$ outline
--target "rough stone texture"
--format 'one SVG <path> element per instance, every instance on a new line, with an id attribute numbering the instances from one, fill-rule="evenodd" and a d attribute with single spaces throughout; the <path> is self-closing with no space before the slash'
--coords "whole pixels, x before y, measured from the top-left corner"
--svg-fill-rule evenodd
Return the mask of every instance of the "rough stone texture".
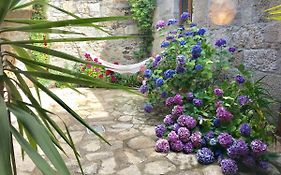
<path id="1" fill-rule="evenodd" d="M 94 90 L 90 89 L 79 88 L 79 91 L 83 93 L 86 97 L 68 89 L 52 89 L 52 91 L 60 97 L 75 110 L 83 108 L 86 112 L 81 115 L 91 126 L 102 126 L 106 129 L 101 134 L 110 142 L 111 146 L 100 140 L 96 136 L 80 125 L 72 118 L 58 105 L 43 93 L 40 95 L 43 100 L 43 107 L 58 114 L 65 123 L 70 127 L 70 131 L 76 144 L 76 148 L 80 155 L 81 161 L 85 174 L 90 175 L 110 175 L 114 174 L 121 175 L 157 175 L 161 174 L 174 175 L 221 175 L 219 166 L 215 163 L 208 166 L 199 165 L 194 155 L 190 154 L 176 153 L 162 154 L 154 151 L 155 136 L 150 135 L 154 132 L 154 125 L 161 121 L 152 123 L 150 118 L 141 112 L 137 112 L 132 116 L 132 120 L 126 122 L 117 120 L 123 115 L 124 111 L 131 109 L 135 111 L 141 111 L 141 104 L 145 101 L 142 97 L 127 93 L 123 91 L 98 89 Z M 30 159 L 26 156 L 24 161 L 21 160 L 21 151 L 19 145 L 15 143 L 15 148 L 18 171 L 18 175 L 42 175 Z M 73 152 L 60 138 L 59 140 L 68 157 L 62 155 L 65 161 L 70 170 L 70 174 L 75 175 L 81 174 Z M 110 115 L 105 118 L 87 118 L 92 112 L 94 106 L 100 106 L 100 111 L 105 111 L 111 113 L 111 111 L 117 111 L 122 115 Z M 274 175 L 279 173 L 276 167 L 280 167 L 280 159 L 272 162 L 270 174 Z M 58 125 L 63 126 L 61 120 L 56 116 L 51 117 Z M 126 126 L 120 132 L 119 129 L 112 130 L 112 126 L 120 126 Z M 134 125 L 139 126 L 135 128 L 126 127 L 131 125 L 135 121 Z M 17 126 L 16 119 L 12 118 L 14 126 Z M 126 108 L 120 108 L 120 106 L 126 106 Z M 41 150 L 39 153 L 43 154 Z M 247 173 L 245 175 L 251 175 Z"/>
<path id="2" fill-rule="evenodd" d="M 127 64 L 137 62 L 133 58 L 133 53 L 137 48 L 140 41 L 136 39 L 132 40 L 128 40 L 96 41 L 83 42 L 61 43 L 55 43 L 51 45 L 52 48 L 58 50 L 63 51 L 69 54 L 82 58 L 84 57 L 85 52 L 88 52 L 95 56 L 111 62 L 117 61 L 123 64 Z M 61 0 L 50 0 L 50 3 L 54 5 L 72 13 L 80 17 L 88 18 L 93 17 L 118 16 L 129 15 L 129 6 L 127 0 L 78 0 L 67 0 L 69 1 Z M 101 23 L 100 25 L 105 25 L 104 29 L 114 35 L 125 35 L 136 34 L 138 33 L 138 29 L 136 25 L 133 21 L 116 21 L 112 22 Z M 66 27 L 75 32 L 84 33 L 88 37 L 99 37 L 108 36 L 108 34 L 104 32 L 94 28 L 90 27 Z M 61 12 L 53 8 L 48 8 L 47 12 L 47 16 L 49 20 L 54 20 L 54 21 L 66 19 L 72 19 L 72 18 Z M 70 67 L 74 64 L 57 58 L 52 58 L 51 61 L 53 64 L 62 66 L 63 67 Z M 49 38 L 74 37 L 80 37 L 83 35 L 71 35 L 51 34 Z"/>
<path id="3" fill-rule="evenodd" d="M 236 63 L 244 63 L 249 69 L 254 71 L 256 75 L 262 74 L 268 76 L 263 80 L 267 83 L 272 84 L 271 90 L 273 94 L 276 94 L 277 99 L 281 99 L 281 91 L 280 86 L 281 80 L 279 76 L 281 75 L 280 66 L 281 59 L 280 54 L 281 39 L 280 22 L 272 21 L 267 20 L 265 15 L 264 10 L 275 5 L 281 4 L 279 0 L 261 0 L 255 1 L 239 0 L 235 0 L 237 7 L 237 13 L 235 18 L 231 24 L 223 26 L 217 26 L 211 23 L 208 17 L 208 0 L 202 0 L 200 1 L 194 1 L 194 9 L 193 20 L 200 25 L 210 28 L 209 34 L 211 34 L 212 42 L 216 39 L 221 38 L 226 38 L 229 45 L 234 46 L 238 48 L 237 59 Z M 275 83 L 270 83 L 273 78 Z"/>

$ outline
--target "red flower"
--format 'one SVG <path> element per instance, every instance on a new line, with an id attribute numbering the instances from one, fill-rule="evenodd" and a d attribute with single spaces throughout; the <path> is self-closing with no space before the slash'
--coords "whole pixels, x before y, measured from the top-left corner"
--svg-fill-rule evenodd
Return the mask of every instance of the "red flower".
<path id="1" fill-rule="evenodd" d="M 106 75 L 110 75 L 113 74 L 113 71 L 109 70 L 106 70 L 105 73 Z"/>
<path id="2" fill-rule="evenodd" d="M 103 74 L 101 74 L 97 77 L 102 78 L 104 77 Z"/>
<path id="3" fill-rule="evenodd" d="M 119 62 L 114 62 L 113 64 L 119 65 Z"/>
<path id="4" fill-rule="evenodd" d="M 85 55 L 84 56 L 89 59 L 90 58 L 91 58 L 90 54 L 89 53 L 85 53 Z"/>
<path id="5" fill-rule="evenodd" d="M 110 78 L 111 82 L 116 82 L 117 80 L 118 79 L 114 76 L 111 76 L 111 80 Z"/>

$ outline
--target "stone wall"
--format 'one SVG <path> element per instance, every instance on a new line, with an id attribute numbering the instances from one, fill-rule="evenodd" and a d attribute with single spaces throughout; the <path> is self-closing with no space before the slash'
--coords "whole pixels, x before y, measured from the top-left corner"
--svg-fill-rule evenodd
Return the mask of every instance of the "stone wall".
<path id="1" fill-rule="evenodd" d="M 51 46 L 53 49 L 60 50 L 64 51 L 68 53 L 82 58 L 85 52 L 89 52 L 94 55 L 110 62 L 117 61 L 124 64 L 127 64 L 136 62 L 133 57 L 133 52 L 136 50 L 140 40 L 115 40 L 113 41 L 84 42 L 62 43 L 56 43 Z M 86 17 L 84 18 L 95 17 L 112 16 L 127 15 L 129 12 L 129 6 L 127 0 L 66 0 L 50 0 L 50 3 L 65 10 L 75 14 L 80 17 Z M 121 21 L 117 22 L 109 22 L 101 24 L 106 26 L 105 29 L 115 35 L 137 34 L 138 30 L 136 24 L 132 21 Z M 93 28 L 85 27 L 87 28 L 71 27 L 71 31 L 82 32 L 88 37 L 96 37 L 107 36 L 108 34 L 99 30 Z M 52 8 L 47 9 L 47 18 L 54 21 L 66 19 L 70 19 L 72 18 L 63 13 Z M 73 65 L 61 60 L 56 58 L 52 58 L 52 63 L 62 66 L 69 67 Z M 75 36 L 71 35 L 65 36 L 52 34 L 50 37 L 52 38 L 57 37 L 70 37 Z M 75 35 L 77 38 L 82 36 Z"/>
<path id="2" fill-rule="evenodd" d="M 248 69 L 254 71 L 254 78 L 257 79 L 266 75 L 264 82 L 271 86 L 271 90 L 272 94 L 279 99 L 281 99 L 281 30 L 281 22 L 267 20 L 265 15 L 264 10 L 273 6 L 281 3 L 281 0 L 234 0 L 237 5 L 237 13 L 235 19 L 231 24 L 224 26 L 216 26 L 212 24 L 208 18 L 208 0 L 202 0 L 198 1 L 194 1 L 194 16 L 193 20 L 200 25 L 210 28 L 210 33 L 213 41 L 218 38 L 226 38 L 229 44 L 238 48 L 237 57 L 237 63 L 244 63 Z"/>

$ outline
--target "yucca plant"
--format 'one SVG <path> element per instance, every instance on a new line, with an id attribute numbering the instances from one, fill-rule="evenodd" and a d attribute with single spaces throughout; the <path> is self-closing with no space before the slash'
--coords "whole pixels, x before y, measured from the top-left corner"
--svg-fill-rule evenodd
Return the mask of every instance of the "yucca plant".
<path id="1" fill-rule="evenodd" d="M 56 136 L 60 136 L 72 149 L 78 161 L 82 174 L 83 172 L 79 159 L 79 155 L 73 143 L 67 127 L 63 128 L 59 127 L 50 116 L 50 112 L 41 107 L 39 91 L 42 91 L 48 95 L 67 111 L 73 117 L 83 125 L 93 132 L 101 139 L 109 144 L 105 139 L 90 126 L 74 111 L 68 106 L 56 95 L 37 80 L 40 79 L 46 79 L 61 82 L 107 88 L 120 88 L 131 91 L 129 88 L 124 87 L 98 80 L 58 66 L 39 62 L 32 58 L 30 52 L 34 51 L 43 53 L 69 61 L 100 66 L 95 64 L 65 53 L 47 48 L 33 45 L 36 43 L 68 42 L 125 39 L 131 38 L 135 36 L 123 36 L 91 37 L 81 36 L 83 37 L 40 40 L 33 40 L 11 41 L 3 37 L 5 33 L 12 32 L 20 32 L 53 33 L 74 34 L 70 31 L 57 28 L 59 27 L 72 26 L 93 27 L 103 31 L 99 24 L 103 22 L 117 20 L 128 20 L 130 17 L 120 16 L 108 17 L 86 18 L 81 18 L 64 10 L 40 0 L 34 0 L 25 3 L 23 0 L 0 0 L 0 37 L 0 49 L 0 88 L 0 126 L 1 130 L 0 135 L 0 175 L 7 175 L 17 174 L 14 153 L 12 136 L 21 146 L 22 152 L 27 154 L 43 174 L 51 175 L 56 174 L 65 175 L 69 175 L 70 173 L 61 156 L 58 150 L 64 152 Z M 57 21 L 21 19 L 9 19 L 6 17 L 9 12 L 31 6 L 37 3 L 49 6 L 69 15 L 74 19 Z M 8 57 L 12 57 L 25 64 L 26 69 L 24 70 L 14 65 L 9 61 Z M 26 80 L 31 81 L 36 89 L 38 97 L 35 98 L 27 84 Z M 49 161 L 48 162 L 39 155 L 37 151 L 38 147 L 42 150 Z M 16 117 L 18 125 L 13 127 L 10 118 L 12 114 Z M 4 50 L 4 45 L 11 46 L 14 51 Z M 10 23 L 18 23 L 22 25 L 18 27 L 9 26 Z M 30 102 L 23 101 L 23 96 L 26 96 Z M 13 73 L 12 77 L 6 74 Z M 5 22 L 5 27 L 2 26 L 3 22 Z"/>
<path id="2" fill-rule="evenodd" d="M 267 12 L 269 16 L 268 17 L 269 19 L 276 20 L 281 20 L 281 4 L 276 6 L 275 6 L 264 11 Z"/>

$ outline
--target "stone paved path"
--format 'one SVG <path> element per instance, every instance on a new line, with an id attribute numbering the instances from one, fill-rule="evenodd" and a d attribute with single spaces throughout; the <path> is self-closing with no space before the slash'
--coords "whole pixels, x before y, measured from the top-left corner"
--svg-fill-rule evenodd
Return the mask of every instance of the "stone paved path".
<path id="1" fill-rule="evenodd" d="M 203 166 L 199 165 L 194 155 L 177 154 L 175 153 L 164 154 L 156 153 L 153 148 L 156 138 L 154 135 L 154 126 L 157 122 L 157 118 L 148 117 L 143 113 L 142 106 L 144 99 L 139 96 L 131 94 L 118 90 L 91 89 L 81 88 L 80 90 L 84 95 L 79 94 L 69 89 L 54 89 L 53 91 L 61 97 L 73 109 L 85 119 L 88 123 L 97 128 L 100 132 L 113 146 L 110 146 L 100 140 L 93 134 L 89 132 L 82 126 L 74 120 L 61 108 L 48 98 L 43 95 L 43 106 L 56 113 L 67 123 L 69 127 L 74 140 L 81 155 L 81 160 L 85 173 L 89 175 L 104 175 L 108 174 L 127 175 L 158 175 L 162 174 L 173 175 L 221 175 L 220 169 L 217 165 Z M 18 175 L 38 175 L 40 174 L 31 161 L 26 157 L 25 161 L 21 161 L 19 148 L 17 146 L 17 156 L 18 168 L 21 170 Z M 74 156 L 71 150 L 62 141 L 62 145 L 69 154 L 69 157 L 64 156 L 67 164 L 70 168 L 71 174 L 76 175 L 81 174 Z M 57 120 L 58 124 L 61 124 L 60 120 Z"/>

